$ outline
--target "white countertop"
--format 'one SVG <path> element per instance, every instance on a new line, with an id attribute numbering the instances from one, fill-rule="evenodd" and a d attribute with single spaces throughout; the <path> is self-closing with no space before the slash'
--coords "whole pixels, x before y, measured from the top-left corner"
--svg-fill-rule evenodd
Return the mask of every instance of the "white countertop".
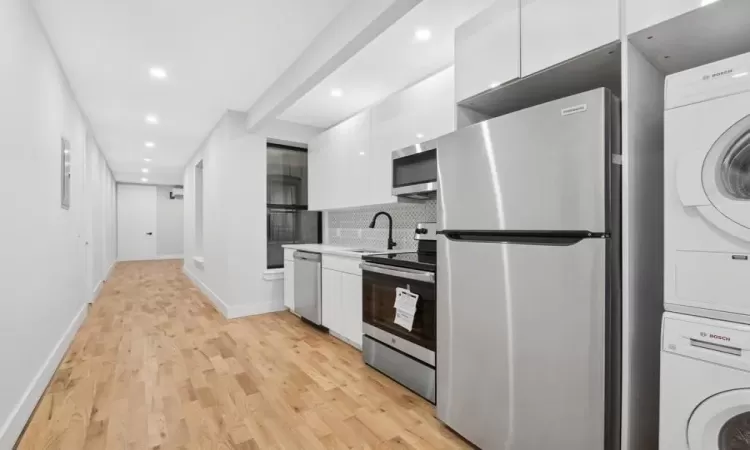
<path id="1" fill-rule="evenodd" d="M 288 244 L 286 245 L 282 245 L 283 248 L 305 251 L 313 253 L 328 254 L 338 256 L 361 259 L 361 257 L 376 254 L 393 254 L 410 252 L 414 250 L 380 250 L 361 247 L 349 247 L 319 244 Z M 359 252 L 355 252 L 352 250 L 360 250 L 364 249 L 369 250 L 363 253 Z"/>

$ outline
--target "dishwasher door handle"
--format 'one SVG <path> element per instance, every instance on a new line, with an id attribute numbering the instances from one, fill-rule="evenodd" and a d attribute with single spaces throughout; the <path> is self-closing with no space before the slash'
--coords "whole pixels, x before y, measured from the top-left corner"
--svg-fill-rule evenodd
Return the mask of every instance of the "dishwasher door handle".
<path id="1" fill-rule="evenodd" d="M 295 260 L 311 261 L 316 262 L 320 262 L 321 258 L 320 254 L 305 252 L 300 251 L 296 251 L 293 256 Z"/>

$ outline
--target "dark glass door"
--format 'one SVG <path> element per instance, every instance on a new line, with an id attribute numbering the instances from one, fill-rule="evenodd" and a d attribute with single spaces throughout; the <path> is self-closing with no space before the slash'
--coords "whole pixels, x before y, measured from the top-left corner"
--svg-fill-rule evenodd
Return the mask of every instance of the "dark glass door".
<path id="1" fill-rule="evenodd" d="M 372 272 L 364 270 L 363 275 L 363 321 L 366 323 L 433 351 L 436 349 L 436 287 L 434 283 L 416 281 Z M 394 307 L 397 288 L 403 288 L 419 295 L 413 325 L 411 331 L 394 323 L 396 311 Z"/>

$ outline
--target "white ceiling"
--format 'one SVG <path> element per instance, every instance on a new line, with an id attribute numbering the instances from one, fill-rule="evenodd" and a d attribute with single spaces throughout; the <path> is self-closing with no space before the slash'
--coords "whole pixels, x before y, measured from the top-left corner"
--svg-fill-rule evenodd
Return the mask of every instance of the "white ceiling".
<path id="1" fill-rule="evenodd" d="M 118 181 L 139 181 L 142 167 L 149 167 L 149 180 L 181 180 L 184 166 L 226 109 L 245 111 L 286 68 L 299 56 L 315 37 L 352 0 L 36 0 L 37 10 L 79 102 L 91 121 L 95 134 Z M 153 65 L 166 68 L 168 80 L 151 80 L 148 69 Z M 158 125 L 146 124 L 144 118 L 149 113 L 157 114 L 161 120 Z M 145 148 L 144 141 L 154 141 L 155 149 Z M 151 158 L 153 162 L 146 164 L 143 158 Z"/>
<path id="2" fill-rule="evenodd" d="M 388 96 L 452 64 L 454 59 L 454 34 L 455 28 L 492 4 L 494 0 L 424 0 L 393 25 L 281 115 L 279 119 L 325 128 L 329 127 L 384 99 Z M 433 34 L 430 40 L 423 42 L 415 39 L 415 30 L 427 28 Z M 331 97 L 331 89 L 342 89 L 342 97 Z"/>

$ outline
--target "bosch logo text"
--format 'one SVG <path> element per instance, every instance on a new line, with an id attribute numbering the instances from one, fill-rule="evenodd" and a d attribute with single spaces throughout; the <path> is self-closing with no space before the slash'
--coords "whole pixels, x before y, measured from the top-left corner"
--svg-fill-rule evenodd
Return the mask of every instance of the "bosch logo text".
<path id="1" fill-rule="evenodd" d="M 726 336 L 719 335 L 713 334 L 709 334 L 709 336 L 711 339 L 715 339 L 725 341 L 731 341 L 731 338 Z"/>

